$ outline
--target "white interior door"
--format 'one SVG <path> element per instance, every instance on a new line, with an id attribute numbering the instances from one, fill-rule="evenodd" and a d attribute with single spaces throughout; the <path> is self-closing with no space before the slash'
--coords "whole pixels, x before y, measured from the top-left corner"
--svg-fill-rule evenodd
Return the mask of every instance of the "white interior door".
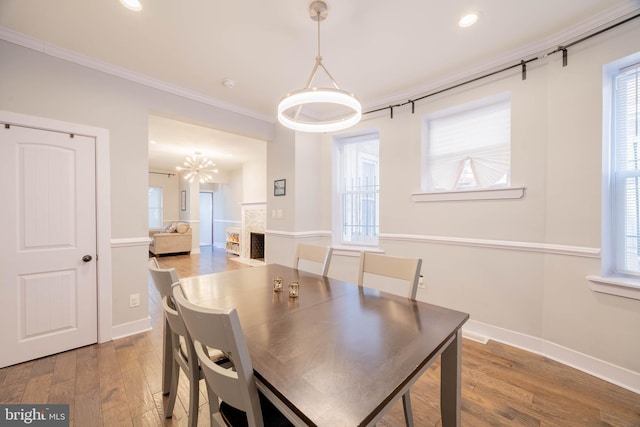
<path id="1" fill-rule="evenodd" d="M 97 342 L 96 218 L 95 187 L 95 139 L 88 137 L 13 126 L 0 128 L 0 146 L 3 154 L 0 158 L 0 199 L 4 205 L 0 209 L 0 223 L 4 224 L 3 241 L 0 252 L 0 337 L 3 348 L 0 352 L 0 367 L 6 366 Z"/>
<path id="2" fill-rule="evenodd" d="M 199 200 L 200 212 L 200 246 L 208 246 L 213 245 L 213 193 L 209 192 L 200 192 Z"/>

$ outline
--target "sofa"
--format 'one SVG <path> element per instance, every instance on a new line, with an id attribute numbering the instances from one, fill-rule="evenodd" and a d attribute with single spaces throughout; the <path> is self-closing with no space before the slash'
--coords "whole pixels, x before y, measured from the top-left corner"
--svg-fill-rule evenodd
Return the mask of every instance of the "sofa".
<path id="1" fill-rule="evenodd" d="M 167 225 L 161 230 L 152 230 L 148 233 L 151 240 L 149 246 L 149 251 L 155 256 L 169 254 L 186 253 L 190 253 L 192 248 L 192 230 L 189 223 L 177 221 Z"/>

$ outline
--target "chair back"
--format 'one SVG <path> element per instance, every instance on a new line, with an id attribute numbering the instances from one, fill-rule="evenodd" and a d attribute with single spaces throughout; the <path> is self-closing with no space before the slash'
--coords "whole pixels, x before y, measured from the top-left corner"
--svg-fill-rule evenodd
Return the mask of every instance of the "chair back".
<path id="1" fill-rule="evenodd" d="M 252 364 L 237 312 L 235 308 L 221 309 L 206 308 L 192 304 L 186 298 L 179 284 L 173 287 L 174 298 L 194 344 L 196 353 L 208 388 L 224 402 L 246 413 L 247 420 L 249 426 L 263 426 L 263 419 Z M 215 349 L 224 352 L 233 365 L 233 369 L 226 368 L 215 363 L 209 356 L 209 349 Z"/>
<path id="2" fill-rule="evenodd" d="M 297 269 L 299 264 L 300 259 L 301 259 L 321 264 L 321 271 L 323 276 L 327 276 L 332 256 L 333 248 L 320 246 L 310 245 L 299 243 L 296 248 L 296 252 L 293 267 Z"/>
<path id="3" fill-rule="evenodd" d="M 185 324 L 173 301 L 173 296 L 170 295 L 162 297 L 162 304 L 165 315 L 172 331 L 176 334 L 184 339 L 188 349 L 191 344 L 191 339 Z M 180 345 L 179 341 L 173 343 L 174 348 L 178 349 Z"/>
<path id="4" fill-rule="evenodd" d="M 154 260 L 149 262 L 149 271 L 155 286 L 163 299 L 166 296 L 172 296 L 172 285 L 179 281 L 175 268 L 164 269 L 160 268 L 154 258 L 151 259 Z"/>
<path id="5" fill-rule="evenodd" d="M 361 251 L 358 284 L 359 286 L 363 286 L 364 277 L 364 273 L 367 273 L 409 281 L 409 289 L 408 296 L 411 300 L 415 300 L 420 273 L 422 260 L 419 258 L 407 258 L 395 257 Z"/>

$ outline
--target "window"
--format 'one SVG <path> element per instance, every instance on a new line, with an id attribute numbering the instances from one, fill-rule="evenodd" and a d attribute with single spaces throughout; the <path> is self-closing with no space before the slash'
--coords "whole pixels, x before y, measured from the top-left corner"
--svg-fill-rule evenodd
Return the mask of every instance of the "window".
<path id="1" fill-rule="evenodd" d="M 610 156 L 611 160 L 611 174 L 613 210 L 612 218 L 613 222 L 612 230 L 615 264 L 614 262 L 615 273 L 624 274 L 640 275 L 640 241 L 639 237 L 640 227 L 640 94 L 640 63 L 618 70 L 613 77 Z"/>
<path id="2" fill-rule="evenodd" d="M 640 300 L 640 242 L 638 238 L 640 215 L 640 137 L 640 52 L 607 64 L 603 68 L 603 124 L 602 221 L 601 276 L 591 275 L 587 277 L 591 289 L 598 292 Z"/>
<path id="3" fill-rule="evenodd" d="M 379 231 L 379 137 L 377 132 L 340 137 L 335 139 L 336 190 L 336 206 L 338 206 L 334 223 L 339 225 L 335 231 L 335 240 L 344 243 L 367 244 L 377 244 Z"/>
<path id="4" fill-rule="evenodd" d="M 162 216 L 162 195 L 163 187 L 149 187 L 148 194 L 149 220 L 149 228 L 162 228 L 163 219 Z"/>
<path id="5" fill-rule="evenodd" d="M 424 169 L 422 186 L 424 191 L 455 191 L 510 186 L 511 105 L 509 95 L 501 95 L 462 106 L 432 114 L 424 119 L 424 148 L 423 153 Z"/>

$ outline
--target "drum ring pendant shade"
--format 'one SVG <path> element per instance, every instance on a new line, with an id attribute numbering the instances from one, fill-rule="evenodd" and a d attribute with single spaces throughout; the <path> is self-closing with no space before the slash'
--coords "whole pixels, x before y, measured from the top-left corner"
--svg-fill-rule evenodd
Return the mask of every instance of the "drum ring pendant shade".
<path id="1" fill-rule="evenodd" d="M 360 102 L 353 94 L 340 88 L 333 77 L 322 63 L 322 58 L 320 54 L 320 22 L 327 18 L 327 4 L 323 1 L 313 1 L 310 5 L 310 18 L 318 22 L 318 52 L 314 66 L 305 88 L 288 93 L 281 101 L 278 106 L 278 120 L 284 126 L 297 131 L 306 132 L 330 132 L 342 130 L 357 124 L 360 120 L 362 115 Z M 342 108 L 346 107 L 350 111 L 346 114 L 326 120 L 304 120 L 299 117 L 303 105 L 320 104 L 334 104 Z M 326 73 L 334 87 L 332 88 L 312 87 L 313 81 L 320 67 Z"/>

